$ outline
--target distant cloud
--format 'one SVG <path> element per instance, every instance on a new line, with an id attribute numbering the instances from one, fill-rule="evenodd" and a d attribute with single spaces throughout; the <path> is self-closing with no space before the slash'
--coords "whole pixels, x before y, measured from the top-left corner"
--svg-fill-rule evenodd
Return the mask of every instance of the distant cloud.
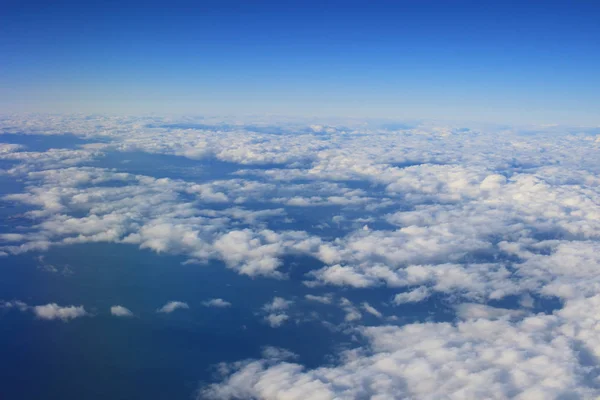
<path id="1" fill-rule="evenodd" d="M 362 317 L 362 315 L 360 311 L 354 305 L 349 299 L 345 298 L 341 298 L 340 300 L 340 304 L 342 308 L 346 314 L 345 317 L 345 321 L 347 322 L 351 322 L 360 320 Z"/>
<path id="2" fill-rule="evenodd" d="M 382 318 L 383 316 L 381 312 L 380 312 L 368 303 L 367 302 L 363 302 L 362 305 L 363 309 L 370 314 L 375 316 L 379 318 Z"/>
<path id="3" fill-rule="evenodd" d="M 299 364 L 265 355 L 263 359 L 238 362 L 221 369 L 224 373 L 222 382 L 204 387 L 199 398 L 219 399 L 254 398 L 273 400 L 280 398 L 283 393 L 292 393 L 299 398 L 335 399 L 340 398 L 444 398 L 458 390 L 467 398 L 554 398 L 562 396 L 577 398 L 593 398 L 599 393 L 594 380 L 583 379 L 590 367 L 581 360 L 581 342 L 597 343 L 596 322 L 587 321 L 580 318 L 600 306 L 600 295 L 590 298 L 569 301 L 565 308 L 552 315 L 541 314 L 513 320 L 501 317 L 506 311 L 496 312 L 493 320 L 485 319 L 490 310 L 473 314 L 475 318 L 453 324 L 447 323 L 417 323 L 400 326 L 361 327 L 359 331 L 368 342 L 365 346 L 343 352 L 337 364 L 308 369 Z M 583 350 L 589 355 L 595 354 L 593 350 Z M 518 376 L 528 379 L 513 379 Z"/>
<path id="4" fill-rule="evenodd" d="M 274 129 L 246 129 L 247 125 L 215 121 L 184 127 L 164 124 L 162 118 L 54 116 L 35 115 L 0 118 L 0 132 L 50 134 L 69 132 L 98 142 L 71 149 L 33 151 L 18 145 L 0 144 L 1 175 L 23 182 L 0 200 L 28 208 L 21 217 L 30 219 L 29 227 L 0 233 L 0 257 L 81 243 L 126 244 L 183 257 L 190 263 L 218 261 L 239 275 L 280 279 L 331 294 L 294 294 L 295 298 L 339 308 L 339 313 L 310 315 L 294 308 L 292 299 L 277 296 L 256 310 L 256 317 L 275 329 L 293 321 L 317 320 L 341 333 L 356 336 L 355 348 L 337 353 L 327 365 L 307 369 L 281 351 L 267 350 L 263 359 L 238 361 L 223 367 L 223 380 L 205 390 L 207 397 L 222 398 L 445 398 L 450 393 L 466 398 L 595 398 L 600 394 L 594 360 L 600 359 L 599 327 L 600 193 L 598 130 L 537 127 L 535 133 L 507 127 L 472 129 L 424 121 L 397 129 L 381 129 L 362 121 L 347 121 L 337 126 L 310 120 L 299 129 L 283 122 Z M 195 159 L 209 158 L 230 163 L 232 172 L 195 179 L 188 176 L 164 177 L 149 167 L 145 176 L 121 163 L 101 168 L 91 162 L 105 154 L 131 151 Z M 1 309 L 34 312 L 39 318 L 67 320 L 88 314 L 81 306 L 29 306 L 19 301 L 0 303 Z M 426 312 L 406 321 L 402 313 L 417 307 L 436 313 L 428 298 L 440 299 L 449 322 L 438 322 Z M 385 289 L 387 298 L 375 304 L 375 297 L 354 297 L 354 292 L 368 293 Z M 166 313 L 189 307 L 185 302 L 171 302 L 156 311 Z M 308 261 L 310 268 L 295 268 L 287 262 L 296 257 Z M 541 313 L 545 299 L 558 303 L 555 312 Z M 207 307 L 226 306 L 227 301 L 217 298 L 205 301 Z M 381 309 L 383 301 L 397 308 Z"/>
<path id="5" fill-rule="evenodd" d="M 319 296 L 315 295 L 307 294 L 306 296 L 305 294 L 305 299 L 310 301 L 317 302 L 324 304 L 331 304 L 333 300 L 332 296 L 330 295 Z"/>
<path id="6" fill-rule="evenodd" d="M 63 321 L 67 321 L 88 315 L 83 306 L 69 306 L 61 307 L 55 303 L 51 303 L 46 305 L 36 306 L 33 307 L 33 311 L 36 316 L 41 319 L 50 320 L 59 319 Z"/>
<path id="7" fill-rule="evenodd" d="M 393 299 L 393 303 L 397 305 L 408 303 L 413 303 L 420 302 L 427 299 L 430 295 L 430 291 L 425 287 L 422 286 L 407 292 L 397 294 Z"/>
<path id="8" fill-rule="evenodd" d="M 506 317 L 522 317 L 527 313 L 522 310 L 517 310 L 498 308 L 476 303 L 463 303 L 455 307 L 456 311 L 457 317 L 463 319 L 482 319 L 491 320 Z"/>
<path id="9" fill-rule="evenodd" d="M 232 305 L 231 303 L 220 298 L 214 298 L 207 301 L 203 302 L 203 305 L 207 307 L 211 307 L 222 308 L 230 307 Z"/>
<path id="10" fill-rule="evenodd" d="M 25 311 L 29 309 L 29 306 L 25 303 L 21 301 L 17 300 L 13 300 L 15 301 L 0 301 L 0 308 L 9 309 L 10 309 L 14 308 L 19 310 L 20 311 Z"/>
<path id="11" fill-rule="evenodd" d="M 289 318 L 288 314 L 282 313 L 271 313 L 264 318 L 267 323 L 272 327 L 275 328 L 279 327 L 285 323 Z"/>
<path id="12" fill-rule="evenodd" d="M 132 317 L 133 313 L 128 309 L 122 306 L 118 305 L 114 306 L 113 305 L 110 309 L 112 315 L 118 317 Z"/>
<path id="13" fill-rule="evenodd" d="M 293 301 L 287 300 L 281 297 L 274 297 L 272 301 L 268 303 L 263 306 L 263 310 L 268 311 L 278 311 L 288 309 L 291 304 L 293 304 Z"/>
<path id="14" fill-rule="evenodd" d="M 298 358 L 298 355 L 286 349 L 271 346 L 267 346 L 262 349 L 262 356 L 267 359 L 277 360 L 296 359 Z"/>
<path id="15" fill-rule="evenodd" d="M 289 319 L 289 315 L 284 311 L 289 308 L 293 301 L 284 299 L 284 298 L 275 296 L 270 302 L 265 304 L 262 308 L 263 312 L 267 313 L 264 319 L 271 327 L 276 328 L 281 326 Z"/>
<path id="16" fill-rule="evenodd" d="M 171 301 L 167 303 L 162 307 L 158 309 L 157 308 L 157 312 L 162 313 L 171 313 L 176 310 L 179 309 L 189 309 L 189 305 L 187 303 L 178 301 Z"/>

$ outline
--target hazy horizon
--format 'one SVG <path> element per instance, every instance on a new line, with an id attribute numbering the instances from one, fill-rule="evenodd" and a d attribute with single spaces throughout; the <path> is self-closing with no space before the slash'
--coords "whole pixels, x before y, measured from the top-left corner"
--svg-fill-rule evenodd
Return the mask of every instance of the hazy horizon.
<path id="1" fill-rule="evenodd" d="M 424 1 L 376 2 L 344 1 L 306 2 L 180 1 L 169 2 L 128 0 L 123 2 L 37 1 L 6 1 L 0 20 L 0 51 L 4 57 L 0 72 L 0 106 L 4 112 L 162 113 L 263 114 L 443 119 L 519 124 L 569 124 L 600 125 L 597 109 L 600 81 L 597 71 L 600 59 L 599 29 L 596 18 L 600 6 L 594 2 L 526 2 Z"/>

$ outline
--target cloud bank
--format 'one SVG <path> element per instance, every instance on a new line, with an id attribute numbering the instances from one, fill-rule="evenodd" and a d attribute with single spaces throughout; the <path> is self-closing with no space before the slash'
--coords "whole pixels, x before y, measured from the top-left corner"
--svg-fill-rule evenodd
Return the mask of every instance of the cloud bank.
<path id="1" fill-rule="evenodd" d="M 0 142 L 1 179 L 24 183 L 2 195 L 2 202 L 25 208 L 10 231 L 0 232 L 0 256 L 46 251 L 52 247 L 98 242 L 133 245 L 156 252 L 180 255 L 193 264 L 217 263 L 248 278 L 302 281 L 300 295 L 275 296 L 254 314 L 272 328 L 293 329 L 299 302 L 339 311 L 339 322 L 326 321 L 328 311 L 317 310 L 314 319 L 356 339 L 351 349 L 331 351 L 334 361 L 322 367 L 306 368 L 282 349 L 266 351 L 262 358 L 221 365 L 221 380 L 200 390 L 202 397 L 225 399 L 244 398 L 384 399 L 395 398 L 593 398 L 600 395 L 598 325 L 600 246 L 600 187 L 597 134 L 582 128 L 542 127 L 483 127 L 476 129 L 427 123 L 396 129 L 369 122 L 346 121 L 336 126 L 327 123 L 279 121 L 253 125 L 238 121 L 212 120 L 174 122 L 158 117 L 34 117 L 0 119 L 0 140 L 20 131 L 48 135 L 70 132 L 87 141 L 80 147 L 33 151 L 26 146 Z M 129 169 L 125 163 L 101 164 L 108 155 L 133 158 L 137 153 L 171 158 L 170 173 Z M 81 306 L 30 306 L 8 301 L 1 308 L 31 310 L 40 318 L 68 320 L 88 314 Z M 156 311 L 166 314 L 190 306 L 174 300 Z M 217 296 L 203 303 L 207 307 L 235 307 Z M 446 307 L 451 315 L 448 321 L 436 321 L 436 307 Z M 416 309 L 424 311 L 417 321 L 402 318 Z M 111 314 L 125 316 L 129 310 L 114 305 Z M 540 307 L 548 299 L 558 303 L 557 310 Z M 379 295 L 356 300 L 357 290 Z"/>

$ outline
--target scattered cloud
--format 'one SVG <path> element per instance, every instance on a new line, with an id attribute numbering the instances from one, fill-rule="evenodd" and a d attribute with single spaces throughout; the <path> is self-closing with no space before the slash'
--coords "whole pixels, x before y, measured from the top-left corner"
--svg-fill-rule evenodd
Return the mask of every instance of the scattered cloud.
<path id="1" fill-rule="evenodd" d="M 163 307 L 157 309 L 157 312 L 162 313 L 171 313 L 179 309 L 188 309 L 190 308 L 188 304 L 184 302 L 178 301 L 171 301 L 166 303 Z"/>
<path id="2" fill-rule="evenodd" d="M 7 309 L 16 309 L 20 311 L 26 311 L 30 308 L 29 307 L 26 303 L 23 302 L 18 300 L 13 300 L 15 301 L 0 301 L 0 308 Z"/>
<path id="3" fill-rule="evenodd" d="M 52 320 L 59 319 L 66 322 L 70 320 L 88 315 L 86 311 L 83 306 L 66 306 L 62 307 L 55 303 L 51 303 L 45 305 L 35 306 L 32 308 L 33 312 L 38 318 L 48 320 Z"/>
<path id="4" fill-rule="evenodd" d="M 340 304 L 345 313 L 345 321 L 347 322 L 351 322 L 360 320 L 362 317 L 362 315 L 358 309 L 351 301 L 346 298 L 341 298 L 340 300 Z"/>
<path id="5" fill-rule="evenodd" d="M 285 312 L 294 302 L 290 300 L 287 300 L 281 297 L 275 296 L 273 300 L 263 305 L 262 310 L 265 315 L 264 317 L 264 321 L 273 328 L 281 327 L 285 322 L 289 320 L 289 315 Z"/>
<path id="6" fill-rule="evenodd" d="M 333 298 L 331 294 L 320 296 L 308 294 L 306 296 L 305 294 L 305 299 L 309 301 L 318 302 L 324 304 L 330 304 L 333 302 Z"/>
<path id="7" fill-rule="evenodd" d="M 293 302 L 294 301 L 284 299 L 284 298 L 275 296 L 272 301 L 268 303 L 263 306 L 263 310 L 267 312 L 275 311 L 279 311 L 288 309 Z"/>
<path id="8" fill-rule="evenodd" d="M 381 318 L 383 317 L 382 313 L 368 303 L 367 302 L 363 302 L 362 304 L 362 308 L 368 313 L 377 317 L 377 318 Z"/>
<path id="9" fill-rule="evenodd" d="M 271 313 L 264 317 L 264 319 L 272 328 L 276 328 L 279 327 L 285 323 L 289 318 L 288 314 L 282 313 Z"/>
<path id="10" fill-rule="evenodd" d="M 430 291 L 425 287 L 422 286 L 407 292 L 396 294 L 392 302 L 397 305 L 408 303 L 415 303 L 423 301 L 427 299 L 430 295 Z"/>
<path id="11" fill-rule="evenodd" d="M 224 371 L 223 381 L 203 388 L 201 398 L 221 399 L 246 398 L 276 399 L 291 394 L 300 398 L 334 399 L 339 398 L 440 398 L 452 393 L 459 393 L 466 398 L 552 398 L 560 397 L 591 398 L 598 394 L 595 374 L 590 377 L 590 365 L 584 360 L 598 356 L 598 336 L 594 333 L 599 323 L 580 318 L 600 305 L 600 295 L 592 298 L 569 301 L 564 309 L 549 315 L 536 315 L 514 320 L 495 315 L 493 320 L 485 318 L 491 313 L 478 311 L 467 320 L 456 323 L 418 323 L 401 326 L 382 326 L 357 328 L 369 345 L 342 353 L 339 364 L 309 369 L 290 361 L 267 358 L 239 362 Z"/>
<path id="12" fill-rule="evenodd" d="M 130 310 L 124 307 L 119 305 L 115 305 L 110 308 L 111 315 L 118 317 L 132 317 L 135 315 Z"/>
<path id="13" fill-rule="evenodd" d="M 302 270 L 303 290 L 328 290 L 332 295 L 298 294 L 306 300 L 342 308 L 345 331 L 362 338 L 356 348 L 337 354 L 336 361 L 321 367 L 305 368 L 282 349 L 265 349 L 262 359 L 227 364 L 221 382 L 204 388 L 203 395 L 210 398 L 441 398 L 450 393 L 465 398 L 595 398 L 598 394 L 598 314 L 600 282 L 600 187 L 597 133 L 551 126 L 539 127 L 539 135 L 504 127 L 471 129 L 426 123 L 390 128 L 349 120 L 338 126 L 326 122 L 261 124 L 214 120 L 178 125 L 157 117 L 8 116 L 0 120 L 0 133 L 74 134 L 91 142 L 77 148 L 32 151 L 25 146 L 0 143 L 0 160 L 8 166 L 0 175 L 24 182 L 0 200 L 26 208 L 13 228 L 0 234 L 0 257 L 55 247 L 98 242 L 133 245 L 156 252 L 180 255 L 192 263 L 222 262 L 225 267 L 245 276 L 287 279 Z M 101 155 L 134 152 L 188 159 L 225 161 L 232 171 L 199 179 L 185 174 L 161 176 L 150 169 L 143 175 L 124 164 L 101 166 Z M 352 289 L 377 290 L 389 290 L 394 311 L 426 306 L 430 296 L 452 304 L 453 323 L 424 319 L 410 324 L 383 313 L 363 298 L 353 298 Z M 16 301 L 0 303 L 0 308 L 33 312 L 38 318 L 68 320 L 88 314 L 82 306 L 30 305 Z M 256 314 L 273 328 L 289 323 L 293 301 L 276 296 Z M 402 325 L 361 326 L 364 312 L 380 319 Z M 559 300 L 558 310 L 540 312 L 541 297 Z M 290 270 L 288 257 L 301 257 L 311 268 Z M 171 302 L 156 311 L 166 313 L 189 307 L 184 302 Z M 515 299 L 514 308 L 492 307 L 493 301 Z M 207 307 L 227 307 L 228 301 L 217 298 L 205 301 Z"/>
<path id="14" fill-rule="evenodd" d="M 211 307 L 222 308 L 230 307 L 232 305 L 231 303 L 220 298 L 214 298 L 207 301 L 203 302 L 203 305 L 207 307 Z"/>

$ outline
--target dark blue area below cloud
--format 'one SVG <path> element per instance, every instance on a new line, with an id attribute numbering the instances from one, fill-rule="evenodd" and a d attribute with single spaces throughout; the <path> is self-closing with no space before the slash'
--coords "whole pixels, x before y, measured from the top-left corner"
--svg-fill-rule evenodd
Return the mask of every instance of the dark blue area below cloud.
<path id="1" fill-rule="evenodd" d="M 0 291 L 4 300 L 20 300 L 34 306 L 55 302 L 62 306 L 82 304 L 93 317 L 83 317 L 67 322 L 38 320 L 29 312 L 21 312 L 15 309 L 1 310 L 0 340 L 4 353 L 0 367 L 0 392 L 6 399 L 63 398 L 108 399 L 188 398 L 202 382 L 211 382 L 216 363 L 259 357 L 264 346 L 275 346 L 288 349 L 300 355 L 297 361 L 311 368 L 326 364 L 340 348 L 349 348 L 358 345 L 351 331 L 335 332 L 320 323 L 325 320 L 337 324 L 343 323 L 345 314 L 338 304 L 342 296 L 348 299 L 363 313 L 362 325 L 378 325 L 385 321 L 365 312 L 361 306 L 365 301 L 375 307 L 387 317 L 394 316 L 398 319 L 391 324 L 401 324 L 419 321 L 453 321 L 452 303 L 435 296 L 425 302 L 394 307 L 390 301 L 398 289 L 383 288 L 361 289 L 326 287 L 308 288 L 303 283 L 307 272 L 322 267 L 321 263 L 308 257 L 285 257 L 283 270 L 291 277 L 286 280 L 242 277 L 219 262 L 184 265 L 182 257 L 159 255 L 127 245 L 103 244 L 84 244 L 50 249 L 42 259 L 32 253 L 2 259 Z M 280 328 L 271 328 L 263 320 L 262 306 L 276 296 L 294 301 L 287 312 L 291 319 Z M 190 309 L 176 311 L 171 314 L 158 314 L 155 310 L 171 300 L 188 302 Z M 113 318 L 109 311 L 112 305 L 123 305 L 135 314 L 134 318 Z M 212 298 L 222 298 L 232 303 L 231 308 L 207 308 L 201 303 Z M 305 294 L 322 295 L 334 293 L 332 305 L 305 300 Z M 36 385 L 27 385 L 23 377 L 35 377 Z"/>

